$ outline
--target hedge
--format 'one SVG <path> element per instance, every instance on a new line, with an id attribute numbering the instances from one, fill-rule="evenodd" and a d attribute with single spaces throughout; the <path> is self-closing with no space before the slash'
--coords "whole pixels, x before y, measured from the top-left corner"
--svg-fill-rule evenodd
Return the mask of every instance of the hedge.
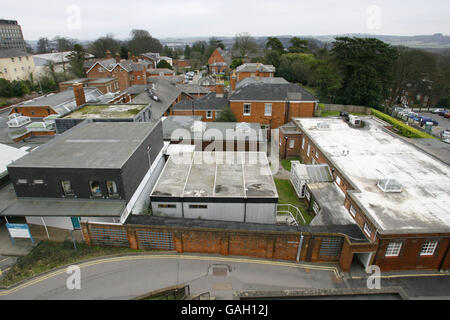
<path id="1" fill-rule="evenodd" d="M 403 136 L 410 138 L 434 138 L 434 137 L 426 133 L 407 125 L 401 121 L 394 118 L 388 115 L 377 110 L 372 108 L 371 110 L 373 115 L 382 120 L 392 125 L 397 131 L 397 133 Z"/>

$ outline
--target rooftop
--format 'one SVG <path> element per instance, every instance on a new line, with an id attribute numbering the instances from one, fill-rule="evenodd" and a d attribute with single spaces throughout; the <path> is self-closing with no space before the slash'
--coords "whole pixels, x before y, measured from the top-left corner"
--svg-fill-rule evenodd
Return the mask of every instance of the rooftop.
<path id="1" fill-rule="evenodd" d="M 31 54 L 29 54 L 23 51 L 16 49 L 3 49 L 1 50 L 0 51 L 0 59 L 9 58 L 22 57 L 27 56 L 31 56 Z"/>
<path id="2" fill-rule="evenodd" d="M 59 136 L 18 160 L 10 166 L 19 167 L 85 168 L 108 168 L 110 169 L 121 168 L 129 158 L 142 143 L 145 138 L 150 134 L 156 123 L 98 122 L 90 122 L 81 124 Z"/>
<path id="3" fill-rule="evenodd" d="M 275 67 L 272 65 L 266 65 L 259 63 L 246 63 L 236 68 L 236 72 L 257 72 L 255 71 L 264 72 L 275 72 Z"/>
<path id="4" fill-rule="evenodd" d="M 181 101 L 173 106 L 173 110 L 192 110 L 193 107 L 196 110 L 221 110 L 228 106 L 228 93 L 224 93 L 223 97 L 217 97 L 215 92 L 211 92 L 201 97 L 196 99 L 186 99 Z"/>
<path id="5" fill-rule="evenodd" d="M 176 197 L 215 198 L 279 198 L 265 153 L 250 152 L 193 152 L 169 157 L 169 158 L 151 195 L 155 197 Z"/>
<path id="6" fill-rule="evenodd" d="M 285 101 L 288 99 L 292 101 L 309 101 L 307 102 L 317 101 L 317 98 L 311 94 L 302 87 L 296 84 L 288 83 L 274 83 L 259 80 L 255 81 L 250 81 L 236 88 L 236 89 L 231 95 L 229 99 L 231 101 L 246 101 L 250 100 L 257 101 Z"/>
<path id="7" fill-rule="evenodd" d="M 144 109 L 148 105 L 138 104 L 106 104 L 104 105 L 85 105 L 81 108 L 66 115 L 64 118 L 69 119 L 84 119 L 107 118 L 134 118 L 138 113 Z"/>
<path id="8" fill-rule="evenodd" d="M 432 157 L 421 150 L 385 129 L 379 120 L 368 117 L 363 117 L 366 126 L 362 129 L 352 128 L 340 118 L 297 118 L 293 120 L 325 155 L 336 168 L 354 186 L 355 190 L 349 192 L 350 197 L 364 210 L 366 215 L 377 228 L 380 233 L 398 234 L 407 233 L 437 233 L 450 231 L 450 209 L 448 205 L 450 201 L 450 169 L 446 164 Z M 381 179 L 394 179 L 404 187 L 400 193 L 384 193 L 377 185 Z M 318 128 L 319 121 L 328 124 L 328 128 Z"/>
<path id="9" fill-rule="evenodd" d="M 14 161 L 15 161 L 27 154 L 29 152 L 27 152 L 23 150 L 12 147 L 2 144 L 0 144 L 0 177 L 3 177 L 6 173 L 7 169 L 6 167 Z"/>

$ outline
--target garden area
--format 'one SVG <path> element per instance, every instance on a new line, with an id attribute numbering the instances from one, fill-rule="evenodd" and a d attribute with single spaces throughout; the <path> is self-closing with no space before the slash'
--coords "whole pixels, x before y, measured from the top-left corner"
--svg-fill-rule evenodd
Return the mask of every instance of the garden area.
<path id="1" fill-rule="evenodd" d="M 308 209 L 305 202 L 299 199 L 290 181 L 281 179 L 274 179 L 277 189 L 279 197 L 278 204 L 290 204 L 298 208 L 307 224 L 309 224 L 313 218 L 308 212 Z M 295 217 L 300 224 L 304 220 L 300 217 Z"/>

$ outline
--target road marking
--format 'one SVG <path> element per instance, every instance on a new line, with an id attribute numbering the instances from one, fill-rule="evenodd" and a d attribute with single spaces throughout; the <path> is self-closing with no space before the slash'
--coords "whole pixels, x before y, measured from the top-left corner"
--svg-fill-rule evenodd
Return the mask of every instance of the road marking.
<path id="1" fill-rule="evenodd" d="M 446 276 L 450 276 L 450 274 L 444 274 L 438 273 L 440 274 L 412 274 L 398 275 L 394 275 L 380 276 L 381 279 L 404 278 L 403 277 L 407 278 L 408 277 L 431 277 Z M 358 280 L 363 279 L 367 279 L 367 277 L 359 276 L 352 276 L 351 279 L 354 279 Z"/>
<path id="2" fill-rule="evenodd" d="M 177 259 L 186 260 L 209 261 L 217 261 L 228 262 L 243 263 L 267 265 L 288 267 L 297 268 L 306 268 L 323 271 L 333 272 L 337 278 L 342 278 L 337 267 L 329 266 L 319 266 L 307 264 L 303 264 L 288 262 L 284 262 L 261 260 L 256 260 L 236 258 L 215 257 L 199 256 L 168 255 L 138 255 L 136 256 L 128 256 L 108 258 L 78 264 L 74 263 L 73 265 L 77 265 L 81 268 L 84 268 L 104 263 L 137 260 L 162 259 Z M 11 289 L 0 291 L 0 296 L 5 296 L 33 285 L 48 279 L 62 274 L 66 272 L 66 269 L 61 269 L 31 280 Z"/>

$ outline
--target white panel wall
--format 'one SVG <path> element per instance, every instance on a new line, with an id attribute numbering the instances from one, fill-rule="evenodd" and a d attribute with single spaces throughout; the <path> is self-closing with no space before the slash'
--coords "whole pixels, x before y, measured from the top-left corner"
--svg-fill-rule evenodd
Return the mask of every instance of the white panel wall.
<path id="1" fill-rule="evenodd" d="M 25 217 L 28 224 L 40 225 L 42 226 L 44 225 L 42 221 L 43 218 L 46 226 L 70 230 L 73 230 L 73 227 L 72 222 L 70 217 L 43 217 L 41 220 L 41 217 Z"/>
<path id="2" fill-rule="evenodd" d="M 120 218 L 116 217 L 117 218 L 105 217 L 83 217 L 82 219 L 81 217 L 81 222 L 86 222 L 93 223 L 97 222 L 102 223 L 118 223 L 120 222 Z"/>
<path id="3" fill-rule="evenodd" d="M 184 203 L 184 217 L 190 219 L 199 219 L 227 221 L 244 222 L 244 203 Z M 207 205 L 207 209 L 190 209 L 188 205 Z"/>
<path id="4" fill-rule="evenodd" d="M 276 224 L 276 203 L 248 203 L 246 213 L 246 222 L 249 223 Z"/>
<path id="5" fill-rule="evenodd" d="M 180 203 L 171 203 L 165 202 L 167 203 L 161 202 L 153 202 L 151 203 L 152 207 L 152 211 L 153 215 L 158 216 L 162 216 L 173 217 L 182 218 L 182 204 Z M 165 204 L 176 205 L 176 208 L 159 208 L 158 205 L 160 204 Z"/>

